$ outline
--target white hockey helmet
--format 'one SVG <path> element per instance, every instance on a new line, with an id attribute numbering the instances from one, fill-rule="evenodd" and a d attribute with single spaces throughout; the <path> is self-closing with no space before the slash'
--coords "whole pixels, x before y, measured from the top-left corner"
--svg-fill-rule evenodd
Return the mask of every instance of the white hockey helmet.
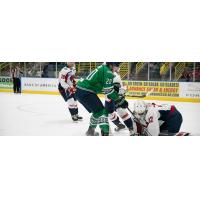
<path id="1" fill-rule="evenodd" d="M 146 103 L 142 100 L 138 100 L 134 102 L 134 111 L 135 113 L 140 115 L 144 114 L 147 109 L 147 107 Z"/>
<path id="2" fill-rule="evenodd" d="M 70 68 L 75 67 L 75 62 L 67 62 L 67 66 Z"/>

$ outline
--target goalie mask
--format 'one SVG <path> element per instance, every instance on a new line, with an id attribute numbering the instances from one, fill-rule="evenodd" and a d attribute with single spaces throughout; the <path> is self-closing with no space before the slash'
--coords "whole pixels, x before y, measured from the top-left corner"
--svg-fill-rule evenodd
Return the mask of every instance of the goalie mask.
<path id="1" fill-rule="evenodd" d="M 144 114 L 147 109 L 147 106 L 145 102 L 141 100 L 137 100 L 136 102 L 135 100 L 134 107 L 134 112 L 139 115 L 140 115 Z"/>

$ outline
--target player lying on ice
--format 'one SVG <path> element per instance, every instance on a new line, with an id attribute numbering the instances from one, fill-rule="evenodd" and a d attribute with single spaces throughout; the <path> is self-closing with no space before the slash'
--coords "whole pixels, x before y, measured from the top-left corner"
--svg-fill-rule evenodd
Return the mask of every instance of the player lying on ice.
<path id="1" fill-rule="evenodd" d="M 135 132 L 137 132 L 137 135 L 164 136 L 187 136 L 190 134 L 183 132 L 179 132 L 183 119 L 182 121 L 182 116 L 181 114 L 174 105 L 169 105 L 165 104 L 161 105 L 157 105 L 154 103 L 147 103 L 141 100 L 137 100 L 134 104 L 134 109 L 132 113 L 133 115 L 133 119 L 136 123 L 136 128 Z"/>
<path id="2" fill-rule="evenodd" d="M 110 131 L 109 127 L 108 118 L 108 112 L 97 95 L 101 93 L 105 93 L 109 99 L 116 101 L 117 100 L 122 106 L 127 103 L 120 96 L 114 89 L 114 87 L 113 80 L 115 76 L 113 73 L 119 70 L 119 68 L 120 62 L 106 62 L 106 63 L 98 67 L 88 75 L 88 77 L 84 79 L 80 79 L 77 84 L 77 87 L 76 96 L 79 102 L 86 108 L 89 113 L 92 113 L 90 120 L 90 124 L 88 129 L 86 133 L 86 135 L 91 136 L 97 135 L 95 131 L 95 130 L 98 124 L 100 128 L 102 137 L 103 136 L 108 136 Z"/>

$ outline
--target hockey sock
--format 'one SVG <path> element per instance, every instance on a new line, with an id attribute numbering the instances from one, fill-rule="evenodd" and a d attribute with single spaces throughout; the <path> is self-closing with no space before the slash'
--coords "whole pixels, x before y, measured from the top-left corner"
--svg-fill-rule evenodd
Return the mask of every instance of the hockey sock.
<path id="1" fill-rule="evenodd" d="M 77 105 L 73 98 L 71 98 L 67 100 L 68 108 L 71 114 L 71 116 L 73 116 L 77 114 Z"/>
<path id="2" fill-rule="evenodd" d="M 101 110 L 100 112 L 94 113 L 93 114 L 91 117 L 90 124 L 91 127 L 93 127 L 98 124 L 100 128 L 104 133 L 108 135 L 109 134 L 109 130 L 108 115 L 108 111 L 105 109 Z"/>
<path id="3" fill-rule="evenodd" d="M 104 133 L 105 134 L 109 134 L 109 128 L 108 117 L 106 115 L 102 115 L 99 119 L 99 122 L 98 120 L 100 128 Z"/>
<path id="4" fill-rule="evenodd" d="M 111 121 L 117 126 L 120 124 L 122 124 L 119 119 L 119 118 L 115 112 L 113 113 L 112 113 L 108 115 L 110 120 Z"/>
<path id="5" fill-rule="evenodd" d="M 133 123 L 131 118 L 128 118 L 128 119 L 124 121 L 125 125 L 130 129 L 133 129 Z"/>
<path id="6" fill-rule="evenodd" d="M 108 115 L 108 111 L 105 109 L 103 109 L 101 113 L 101 117 L 100 115 L 98 122 L 100 128 L 104 134 L 105 135 L 109 135 L 109 130 Z"/>
<path id="7" fill-rule="evenodd" d="M 78 106 L 77 101 L 74 100 L 74 107 L 76 115 L 78 114 Z"/>
<path id="8" fill-rule="evenodd" d="M 90 119 L 90 127 L 95 128 L 97 127 L 98 123 L 98 118 L 95 117 L 93 113 Z"/>
<path id="9" fill-rule="evenodd" d="M 74 111 L 77 116 L 78 113 L 78 108 L 74 108 Z"/>
<path id="10" fill-rule="evenodd" d="M 120 124 L 122 124 L 119 119 L 119 117 L 117 117 L 117 119 L 113 121 L 112 122 L 117 126 Z"/>
<path id="11" fill-rule="evenodd" d="M 71 115 L 72 116 L 76 115 L 77 114 L 77 110 L 73 108 L 68 108 Z"/>

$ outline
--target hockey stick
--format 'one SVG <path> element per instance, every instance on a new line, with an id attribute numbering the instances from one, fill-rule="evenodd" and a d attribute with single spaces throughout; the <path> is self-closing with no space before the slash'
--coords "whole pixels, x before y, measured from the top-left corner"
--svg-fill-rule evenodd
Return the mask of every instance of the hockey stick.
<path id="1" fill-rule="evenodd" d="M 147 96 L 145 95 L 125 95 L 128 97 L 141 98 L 145 98 Z"/>
<path id="2" fill-rule="evenodd" d="M 145 94 L 143 95 L 125 95 L 128 97 L 143 98 L 144 98 L 150 95 L 154 90 L 154 88 L 153 88 Z"/>

